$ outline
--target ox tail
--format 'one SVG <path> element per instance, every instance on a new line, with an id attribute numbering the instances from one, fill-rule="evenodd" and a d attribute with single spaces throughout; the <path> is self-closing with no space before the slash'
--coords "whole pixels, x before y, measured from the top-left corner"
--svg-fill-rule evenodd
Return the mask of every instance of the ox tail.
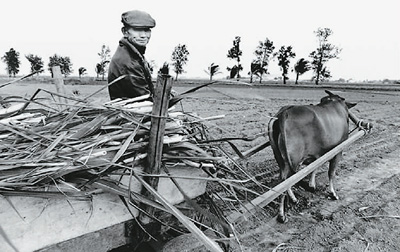
<path id="1" fill-rule="evenodd" d="M 288 145 L 286 135 L 286 133 L 288 130 L 286 126 L 286 122 L 288 121 L 289 114 L 287 113 L 287 109 L 283 111 L 282 111 L 280 115 L 279 126 L 280 135 L 280 139 L 278 139 L 278 146 L 280 150 L 283 161 L 283 162 L 287 163 L 292 174 L 296 173 L 296 167 L 293 166 L 293 163 L 288 151 Z"/>
<path id="2" fill-rule="evenodd" d="M 277 133 L 275 128 L 274 130 L 274 126 L 277 120 L 277 118 L 275 117 L 271 117 L 270 121 L 269 119 L 268 127 L 267 131 L 271 146 L 273 148 L 277 147 L 277 140 L 275 136 L 274 138 L 274 135 L 278 135 L 278 131 Z"/>
<path id="3" fill-rule="evenodd" d="M 280 134 L 281 134 L 279 125 L 280 119 L 279 121 L 277 117 L 272 117 L 269 122 L 268 125 L 268 134 L 272 150 L 275 158 L 280 168 L 283 168 L 284 162 L 284 160 L 278 144 Z"/>
<path id="4" fill-rule="evenodd" d="M 287 129 L 286 128 L 286 122 L 288 119 L 289 114 L 288 111 L 294 106 L 290 105 L 291 106 L 285 106 L 281 108 L 275 116 L 270 121 L 268 125 L 268 133 L 272 149 L 276 160 L 282 172 L 288 164 L 288 167 L 286 169 L 289 169 L 291 173 L 295 173 L 295 169 L 293 167 L 293 163 L 289 155 L 287 147 L 288 146 L 286 136 Z"/>

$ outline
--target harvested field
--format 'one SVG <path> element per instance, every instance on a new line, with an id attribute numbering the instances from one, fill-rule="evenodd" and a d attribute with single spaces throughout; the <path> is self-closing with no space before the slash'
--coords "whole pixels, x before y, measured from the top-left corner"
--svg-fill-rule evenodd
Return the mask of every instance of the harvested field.
<path id="1" fill-rule="evenodd" d="M 337 172 L 336 187 L 341 200 L 333 201 L 327 198 L 327 165 L 321 168 L 317 178 L 317 192 L 309 193 L 299 186 L 293 190 L 300 200 L 296 206 L 291 205 L 289 212 L 289 223 L 281 225 L 275 220 L 278 204 L 270 204 L 266 209 L 238 227 L 241 244 L 244 251 L 270 251 L 279 246 L 276 251 L 400 251 L 400 203 L 399 199 L 400 191 L 400 105 L 400 91 L 358 90 L 345 89 L 337 90 L 330 90 L 357 104 L 352 110 L 359 118 L 372 123 L 374 127 L 371 133 L 360 139 L 344 151 L 344 158 Z M 318 103 L 320 98 L 325 95 L 323 89 L 285 88 L 268 88 L 244 87 L 240 88 L 214 87 L 207 90 L 199 91 L 196 96 L 186 100 L 184 106 L 204 116 L 208 115 L 225 114 L 225 118 L 218 121 L 218 125 L 233 135 L 246 135 L 250 136 L 263 133 L 269 119 L 281 106 L 292 104 L 305 104 Z M 264 174 L 260 180 L 273 186 L 278 178 L 278 170 L 270 147 L 241 162 L 252 175 Z M 266 139 L 262 137 L 253 142 L 238 143 L 244 151 Z"/>
<path id="2" fill-rule="evenodd" d="M 236 227 L 242 251 L 302 251 L 400 251 L 400 171 L 399 167 L 400 159 L 400 89 L 353 89 L 344 87 L 338 89 L 330 88 L 330 90 L 357 104 L 352 110 L 358 117 L 372 123 L 374 127 L 371 133 L 360 139 L 344 151 L 344 158 L 337 172 L 336 188 L 341 200 L 335 202 L 327 198 L 327 186 L 328 182 L 326 165 L 321 168 L 317 178 L 317 191 L 313 193 L 307 192 L 301 187 L 295 187 L 294 191 L 299 200 L 297 205 L 291 205 L 288 215 L 290 221 L 285 224 L 277 224 L 276 217 L 278 204 L 272 203 L 264 209 L 260 209 L 257 214 Z M 267 140 L 264 134 L 270 116 L 277 112 L 279 108 L 285 105 L 318 103 L 320 98 L 325 95 L 323 88 L 279 87 L 260 87 L 217 85 L 199 90 L 182 101 L 182 106 L 186 112 L 193 112 L 203 117 L 226 115 L 221 119 L 210 121 L 211 130 L 217 135 L 226 137 L 259 136 L 253 141 L 233 141 L 242 152 Z M 278 169 L 272 154 L 272 150 L 268 147 L 248 159 L 239 161 L 246 170 L 267 186 L 274 186 L 278 181 Z M 0 90 L 0 96 L 11 95 L 30 96 L 39 87 L 54 91 L 52 86 L 23 83 L 11 85 Z M 71 93 L 75 88 L 82 97 L 96 90 L 100 86 L 67 86 Z M 192 87 L 188 85 L 178 85 L 173 88 L 180 93 Z M 99 93 L 98 98 L 107 100 L 108 96 L 106 91 Z"/>

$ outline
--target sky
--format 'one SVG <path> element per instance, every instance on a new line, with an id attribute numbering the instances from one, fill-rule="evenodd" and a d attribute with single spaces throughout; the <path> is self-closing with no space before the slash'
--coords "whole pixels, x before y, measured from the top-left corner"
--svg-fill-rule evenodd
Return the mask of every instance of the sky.
<path id="1" fill-rule="evenodd" d="M 341 79 L 364 80 L 400 79 L 400 0 L 338 0 L 334 1 L 318 0 L 239 0 L 204 0 L 200 1 L 180 0 L 116 0 L 112 1 L 98 0 L 94 1 L 72 0 L 65 1 L 47 0 L 7 0 L 2 2 L 0 12 L 1 37 L 0 42 L 0 57 L 12 47 L 20 54 L 20 75 L 28 74 L 30 66 L 24 55 L 31 54 L 41 56 L 47 69 L 49 57 L 55 54 L 71 57 L 73 75 L 77 76 L 79 67 L 86 67 L 90 76 L 95 76 L 95 66 L 100 60 L 99 53 L 103 44 L 109 47 L 113 55 L 122 36 L 121 29 L 121 13 L 135 9 L 148 12 L 156 21 L 156 27 L 152 29 L 152 36 L 147 48 L 145 56 L 148 61 L 154 61 L 156 69 L 160 68 L 164 62 L 170 63 L 173 50 L 179 44 L 185 44 L 190 54 L 187 63 L 184 67 L 185 72 L 178 78 L 207 78 L 206 69 L 212 63 L 219 65 L 222 73 L 214 78 L 225 78 L 228 74 L 227 67 L 233 66 L 236 62 L 226 56 L 236 36 L 241 36 L 240 48 L 243 53 L 241 59 L 243 67 L 242 76 L 248 76 L 251 61 L 255 58 L 254 52 L 259 42 L 267 38 L 273 41 L 276 51 L 282 46 L 292 46 L 296 56 L 290 63 L 290 70 L 298 59 L 305 58 L 318 47 L 318 40 L 314 33 L 318 28 L 330 28 L 333 32 L 328 41 L 342 49 L 338 59 L 331 59 L 328 64 L 333 80 Z M 271 79 L 281 75 L 277 60 L 271 60 L 269 70 L 270 74 L 263 79 Z M 7 75 L 5 62 L 0 61 L 0 75 Z M 312 77 L 310 72 L 300 78 L 306 79 Z M 293 79 L 295 74 L 290 71 L 289 78 Z"/>

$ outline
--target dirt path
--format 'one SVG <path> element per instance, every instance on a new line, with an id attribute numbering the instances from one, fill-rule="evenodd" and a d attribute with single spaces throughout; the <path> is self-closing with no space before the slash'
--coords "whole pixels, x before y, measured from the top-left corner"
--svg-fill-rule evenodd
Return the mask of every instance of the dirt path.
<path id="1" fill-rule="evenodd" d="M 277 251 L 400 251 L 400 168 L 400 92 L 385 91 L 341 90 L 336 92 L 350 101 L 359 103 L 352 111 L 361 118 L 374 124 L 373 131 L 344 151 L 344 158 L 338 171 L 336 186 L 340 200 L 334 201 L 327 198 L 327 166 L 322 167 L 317 177 L 317 191 L 313 193 L 308 192 L 297 186 L 294 191 L 301 201 L 289 210 L 289 222 L 283 225 L 276 222 L 275 216 L 277 205 L 271 203 L 266 212 L 259 213 L 248 221 L 237 226 L 243 251 L 271 251 L 280 245 Z M 200 116 L 207 116 L 224 114 L 225 118 L 217 123 L 228 133 L 238 136 L 243 135 L 251 136 L 263 133 L 270 114 L 274 114 L 282 105 L 317 103 L 324 94 L 322 89 L 257 88 L 238 89 L 226 87 L 213 87 L 199 92 L 184 102 L 185 109 L 196 111 Z M 262 170 L 271 171 L 272 180 L 277 177 L 277 168 L 270 149 L 265 149 L 242 163 L 245 167 L 256 174 Z M 251 143 L 240 143 L 243 151 L 263 141 L 263 137 Z M 271 178 L 266 178 L 267 184 Z"/>

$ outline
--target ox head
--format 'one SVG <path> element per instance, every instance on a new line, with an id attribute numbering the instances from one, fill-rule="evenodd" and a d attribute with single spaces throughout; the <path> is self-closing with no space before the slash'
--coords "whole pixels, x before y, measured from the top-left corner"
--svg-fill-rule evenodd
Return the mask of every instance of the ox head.
<path id="1" fill-rule="evenodd" d="M 322 103 L 326 103 L 332 101 L 337 101 L 345 103 L 348 109 L 349 109 L 358 104 L 356 103 L 354 103 L 346 102 L 344 98 L 343 98 L 338 95 L 334 94 L 331 92 L 327 90 L 324 91 L 329 95 L 324 97 L 322 97 L 320 102 Z"/>

